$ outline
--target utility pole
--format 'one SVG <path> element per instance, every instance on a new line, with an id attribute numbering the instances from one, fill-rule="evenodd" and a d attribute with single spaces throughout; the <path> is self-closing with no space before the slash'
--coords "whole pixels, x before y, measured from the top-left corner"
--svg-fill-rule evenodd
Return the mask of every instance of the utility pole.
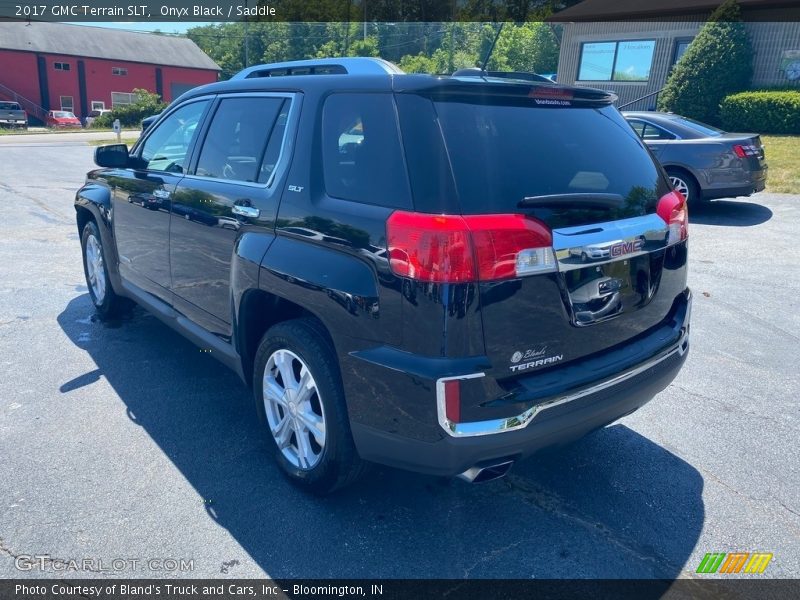
<path id="1" fill-rule="evenodd" d="M 244 21 L 244 54 L 245 68 L 249 67 L 249 36 L 248 38 L 249 30 L 248 18 L 249 17 L 245 16 Z M 248 5 L 249 0 L 245 0 L 245 9 L 247 9 Z M 247 10 L 245 11 L 247 14 Z"/>
<path id="2" fill-rule="evenodd" d="M 362 0 L 363 2 L 364 13 L 363 14 L 363 40 L 366 41 L 367 37 L 367 0 Z"/>

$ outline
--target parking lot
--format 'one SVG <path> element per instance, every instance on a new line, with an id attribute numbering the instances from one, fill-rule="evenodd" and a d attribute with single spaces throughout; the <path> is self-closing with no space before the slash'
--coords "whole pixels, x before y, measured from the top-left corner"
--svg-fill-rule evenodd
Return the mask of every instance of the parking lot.
<path id="1" fill-rule="evenodd" d="M 690 284 L 694 293 L 691 351 L 685 367 L 673 384 L 646 407 L 558 454 L 539 456 L 517 465 L 507 478 L 479 486 L 379 468 L 353 487 L 326 500 L 303 495 L 286 482 L 268 456 L 248 391 L 234 374 L 139 308 L 123 322 L 103 323 L 96 320 L 84 281 L 72 200 L 92 162 L 92 148 L 75 139 L 43 142 L 6 141 L 0 145 L 0 306 L 0 576 L 93 576 L 91 572 L 18 571 L 19 556 L 48 555 L 55 559 L 138 560 L 117 574 L 134 577 L 251 577 L 636 578 L 692 576 L 706 552 L 773 552 L 766 576 L 800 578 L 800 425 L 798 359 L 800 316 L 797 239 L 800 234 L 800 195 L 759 194 L 747 199 L 718 201 L 690 215 Z M 164 567 L 164 558 L 191 562 L 184 570 Z"/>

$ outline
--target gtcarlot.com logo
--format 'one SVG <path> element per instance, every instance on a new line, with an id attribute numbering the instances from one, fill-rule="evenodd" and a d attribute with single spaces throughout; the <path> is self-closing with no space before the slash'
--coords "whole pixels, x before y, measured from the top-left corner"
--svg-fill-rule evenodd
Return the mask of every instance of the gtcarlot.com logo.
<path id="1" fill-rule="evenodd" d="M 761 553 L 736 552 L 732 553 L 707 553 L 700 563 L 697 569 L 697 573 L 709 573 L 730 574 L 740 573 L 753 574 L 759 574 L 764 572 L 773 557 L 773 553 Z"/>
<path id="2" fill-rule="evenodd" d="M 15 568 L 20 571 L 83 572 L 105 573 L 112 572 L 139 571 L 166 572 L 189 572 L 194 570 L 194 559 L 158 558 L 150 558 L 146 559 L 136 558 L 90 558 L 70 559 L 58 558 L 47 555 L 23 555 L 15 557 Z"/>

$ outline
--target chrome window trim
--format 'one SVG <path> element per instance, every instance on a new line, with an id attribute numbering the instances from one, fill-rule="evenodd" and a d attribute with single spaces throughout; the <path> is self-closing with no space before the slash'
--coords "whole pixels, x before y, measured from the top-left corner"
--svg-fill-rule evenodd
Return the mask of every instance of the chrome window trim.
<path id="1" fill-rule="evenodd" d="M 440 378 L 436 384 L 438 421 L 440 425 L 451 437 L 462 438 L 497 434 L 522 429 L 534 421 L 536 417 L 547 410 L 604 390 L 624 382 L 672 357 L 676 354 L 683 356 L 688 349 L 689 337 L 688 330 L 684 330 L 677 343 L 667 351 L 628 370 L 573 393 L 555 397 L 543 403 L 535 405 L 522 413 L 508 418 L 460 423 L 452 423 L 447 419 L 445 409 L 444 382 L 452 380 L 469 379 L 486 376 L 483 372 L 460 376 Z"/>

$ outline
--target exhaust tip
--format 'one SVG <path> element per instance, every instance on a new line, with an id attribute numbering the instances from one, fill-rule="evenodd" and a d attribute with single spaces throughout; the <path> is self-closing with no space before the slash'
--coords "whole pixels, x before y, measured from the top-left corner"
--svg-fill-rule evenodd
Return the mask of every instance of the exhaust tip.
<path id="1" fill-rule="evenodd" d="M 514 460 L 508 460 L 485 466 L 474 466 L 459 474 L 457 477 L 469 483 L 482 483 L 498 479 L 506 475 L 514 464 Z"/>

